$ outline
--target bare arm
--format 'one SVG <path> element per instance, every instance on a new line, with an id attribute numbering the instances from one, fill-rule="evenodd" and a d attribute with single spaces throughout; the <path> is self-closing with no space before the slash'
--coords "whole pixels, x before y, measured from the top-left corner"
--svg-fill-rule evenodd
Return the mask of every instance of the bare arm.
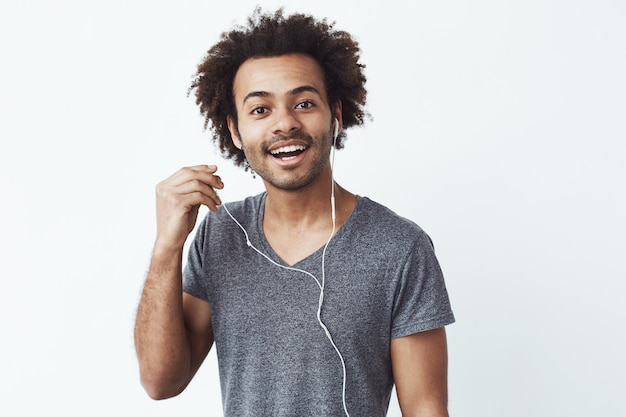
<path id="1" fill-rule="evenodd" d="M 220 202 L 213 188 L 223 188 L 220 178 L 214 175 L 216 167 L 198 166 L 182 169 L 157 186 L 157 239 L 137 312 L 135 327 L 135 342 L 139 363 L 142 384 L 152 398 L 161 399 L 178 395 L 189 383 L 209 351 L 213 342 L 210 307 L 207 302 L 182 293 L 182 256 L 184 243 L 195 224 L 199 207 L 202 203 L 214 211 Z"/>
<path id="2" fill-rule="evenodd" d="M 391 355 L 394 377 L 399 404 L 403 417 L 448 417 L 447 404 L 447 341 L 444 327 L 391 340 Z"/>

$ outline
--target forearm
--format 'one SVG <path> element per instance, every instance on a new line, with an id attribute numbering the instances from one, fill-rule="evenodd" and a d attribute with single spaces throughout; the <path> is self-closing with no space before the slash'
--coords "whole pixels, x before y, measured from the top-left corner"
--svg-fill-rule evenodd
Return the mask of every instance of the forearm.
<path id="1" fill-rule="evenodd" d="M 142 383 L 151 397 L 159 399 L 175 396 L 183 390 L 190 378 L 190 351 L 183 318 L 182 295 L 182 249 L 172 250 L 163 250 L 156 247 L 143 289 L 136 317 L 135 334 L 135 342 L 139 363 Z"/>

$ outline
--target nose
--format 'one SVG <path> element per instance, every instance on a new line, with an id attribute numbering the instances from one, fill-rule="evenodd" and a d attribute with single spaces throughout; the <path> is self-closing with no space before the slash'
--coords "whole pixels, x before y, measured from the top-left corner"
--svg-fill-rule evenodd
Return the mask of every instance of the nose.
<path id="1" fill-rule="evenodd" d="M 283 108 L 275 111 L 275 121 L 273 127 L 273 134 L 278 135 L 284 135 L 286 136 L 292 133 L 301 129 L 301 124 L 296 115 L 289 109 Z"/>

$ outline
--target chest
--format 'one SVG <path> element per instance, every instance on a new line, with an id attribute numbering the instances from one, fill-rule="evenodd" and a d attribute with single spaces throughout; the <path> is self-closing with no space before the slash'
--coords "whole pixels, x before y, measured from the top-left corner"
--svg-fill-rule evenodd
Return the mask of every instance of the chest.
<path id="1" fill-rule="evenodd" d="M 276 255 L 288 265 L 294 265 L 310 256 L 325 246 L 330 236 L 330 230 L 308 231 L 287 230 L 285 233 L 271 230 L 265 230 L 265 235 L 267 242 Z"/>
<path id="2" fill-rule="evenodd" d="M 239 273 L 235 276 L 223 276 L 214 282 L 214 293 L 211 302 L 216 340 L 225 333 L 230 338 L 236 335 L 240 343 L 263 340 L 270 345 L 279 339 L 281 345 L 288 340 L 294 346 L 307 346 L 326 345 L 326 339 L 318 323 L 317 316 L 322 278 L 321 253 L 297 265 L 295 269 L 285 270 L 252 253 L 245 263 L 238 263 Z M 324 297 L 320 316 L 333 334 L 341 334 L 340 343 L 367 345 L 368 338 L 375 337 L 381 340 L 389 338 L 395 290 L 395 285 L 388 271 L 377 265 L 354 258 L 338 258 L 332 254 L 329 246 L 329 252 L 326 256 L 324 279 Z"/>

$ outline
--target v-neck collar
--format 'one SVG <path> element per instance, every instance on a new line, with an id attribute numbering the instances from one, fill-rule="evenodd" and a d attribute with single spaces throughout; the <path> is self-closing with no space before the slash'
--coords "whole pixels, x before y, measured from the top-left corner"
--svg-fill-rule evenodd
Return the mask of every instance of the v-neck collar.
<path id="1" fill-rule="evenodd" d="M 274 261 L 282 265 L 293 269 L 299 265 L 320 260 L 326 243 L 309 255 L 292 265 L 285 262 L 274 250 L 270 245 L 263 229 L 263 220 L 267 193 L 265 191 L 259 200 L 256 223 L 257 233 L 260 238 L 263 252 Z M 356 195 L 357 200 L 354 208 L 344 223 L 335 233 L 328 245 L 330 248 L 335 240 L 340 239 L 343 234 L 345 234 L 345 230 L 349 230 L 353 222 L 353 218 L 359 209 L 361 202 L 361 197 Z"/>

